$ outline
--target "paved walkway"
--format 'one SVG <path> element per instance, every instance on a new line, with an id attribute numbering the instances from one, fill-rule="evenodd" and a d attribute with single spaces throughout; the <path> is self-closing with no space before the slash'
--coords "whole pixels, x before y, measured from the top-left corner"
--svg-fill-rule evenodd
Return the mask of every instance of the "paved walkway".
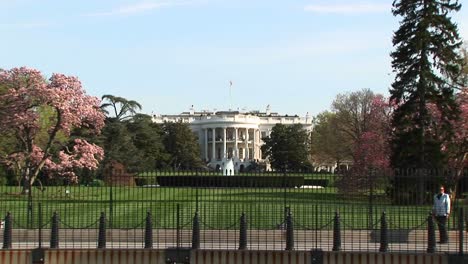
<path id="1" fill-rule="evenodd" d="M 341 235 L 341 250 L 346 251 L 367 251 L 376 252 L 380 249 L 379 233 L 366 230 L 342 230 Z M 408 252 L 420 251 L 425 252 L 427 248 L 427 230 L 416 230 L 409 232 L 398 232 L 389 230 L 389 251 Z M 295 230 L 294 235 L 294 249 L 299 250 L 307 250 L 318 248 L 328 251 L 333 249 L 333 231 Z M 286 246 L 285 230 L 248 230 L 248 241 L 249 249 L 256 250 L 284 250 Z M 60 248 L 97 248 L 98 229 L 61 229 L 59 234 Z M 201 230 L 201 249 L 238 249 L 239 230 Z M 106 231 L 106 248 L 144 248 L 144 229 L 138 229 L 128 230 L 118 229 Z M 162 230 L 156 228 L 153 232 L 153 242 L 154 248 L 177 247 L 177 236 L 180 247 L 191 247 L 192 237 L 192 230 L 181 230 L 178 234 L 177 230 L 170 229 Z M 13 234 L 13 248 L 38 248 L 38 230 L 14 229 Z M 449 231 L 450 243 L 436 246 L 436 252 L 459 252 L 459 242 L 458 231 Z M 42 231 L 42 246 L 49 247 L 50 230 L 46 229 Z M 464 252 L 468 253 L 468 233 L 464 232 Z"/>

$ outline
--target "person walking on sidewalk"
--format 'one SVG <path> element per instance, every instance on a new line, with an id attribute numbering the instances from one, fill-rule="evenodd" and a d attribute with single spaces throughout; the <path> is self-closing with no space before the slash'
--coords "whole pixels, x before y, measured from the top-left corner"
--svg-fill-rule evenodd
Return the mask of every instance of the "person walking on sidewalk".
<path id="1" fill-rule="evenodd" d="M 447 224 L 447 220 L 450 214 L 450 199 L 449 195 L 445 193 L 445 190 L 444 186 L 440 186 L 440 191 L 438 194 L 434 195 L 433 214 L 434 215 L 439 229 L 440 239 L 439 243 L 443 244 L 448 243 Z"/>

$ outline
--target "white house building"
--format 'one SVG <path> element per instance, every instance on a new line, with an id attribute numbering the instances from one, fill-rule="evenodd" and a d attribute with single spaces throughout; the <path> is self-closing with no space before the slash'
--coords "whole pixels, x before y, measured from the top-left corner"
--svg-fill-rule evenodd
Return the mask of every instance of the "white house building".
<path id="1" fill-rule="evenodd" d="M 184 112 L 178 115 L 153 115 L 153 121 L 157 123 L 172 122 L 181 122 L 188 123 L 193 132 L 198 135 L 201 157 L 211 168 L 223 168 L 227 160 L 231 159 L 234 164 L 234 171 L 242 171 L 254 161 L 261 162 L 265 160 L 260 149 L 263 143 L 262 138 L 269 136 L 273 127 L 277 124 L 302 124 L 305 130 L 312 130 L 312 119 L 308 114 L 304 117 L 300 117 L 296 115 L 281 115 L 272 111 L 268 105 L 265 112 L 255 111 L 246 112 L 238 111 L 195 111 L 192 105 L 189 112 Z"/>

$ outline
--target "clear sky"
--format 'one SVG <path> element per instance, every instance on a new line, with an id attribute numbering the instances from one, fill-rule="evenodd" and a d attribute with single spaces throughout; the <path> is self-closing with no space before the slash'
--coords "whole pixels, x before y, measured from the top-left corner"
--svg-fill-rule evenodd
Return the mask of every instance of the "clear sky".
<path id="1" fill-rule="evenodd" d="M 233 109 L 264 110 L 269 103 L 274 111 L 286 114 L 315 114 L 328 109 L 336 94 L 367 88 L 386 95 L 393 78 L 389 54 L 392 50 L 391 36 L 398 26 L 398 19 L 391 15 L 391 0 L 140 0 L 0 0 L 0 68 L 8 69 L 14 67 L 25 66 L 37 68 L 49 77 L 54 71 L 78 76 L 89 94 L 100 96 L 110 94 L 138 101 L 142 104 L 144 113 L 176 114 L 187 110 L 192 105 L 198 110 L 228 109 L 231 103 Z M 454 18 L 464 39 L 468 39 L 468 3 Z M 229 83 L 233 81 L 231 101 L 229 94 Z"/>

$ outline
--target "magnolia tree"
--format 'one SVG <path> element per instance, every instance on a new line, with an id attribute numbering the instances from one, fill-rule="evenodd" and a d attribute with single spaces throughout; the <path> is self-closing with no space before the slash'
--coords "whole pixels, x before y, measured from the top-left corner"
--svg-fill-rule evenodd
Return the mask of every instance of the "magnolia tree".
<path id="1" fill-rule="evenodd" d="M 457 95 L 457 102 L 460 108 L 460 118 L 454 122 L 454 132 L 453 143 L 454 147 L 451 154 L 449 156 L 451 164 L 454 166 L 461 169 L 468 166 L 468 87 L 464 87 Z"/>
<path id="2" fill-rule="evenodd" d="M 99 133 L 103 127 L 105 117 L 100 108 L 100 102 L 98 98 L 86 95 L 78 78 L 61 74 L 53 74 L 49 81 L 45 80 L 38 70 L 22 67 L 9 70 L 0 70 L 0 85 L 7 87 L 8 91 L 0 96 L 0 101 L 4 102 L 0 106 L 0 129 L 4 131 L 11 131 L 16 135 L 18 146 L 15 152 L 1 158 L 4 163 L 17 170 L 20 175 L 23 186 L 23 193 L 28 192 L 41 171 L 46 171 L 48 175 L 65 177 L 75 183 L 77 179 L 74 169 L 79 168 L 96 169 L 104 154 L 102 149 L 98 146 L 90 143 L 83 139 L 75 139 L 68 143 L 63 139 L 68 139 L 73 128 L 87 128 L 93 133 Z"/>
<path id="3" fill-rule="evenodd" d="M 380 168 L 388 166 L 388 144 L 387 140 L 388 136 L 390 115 L 392 111 L 392 107 L 382 95 L 373 93 L 370 89 L 364 89 L 362 90 L 338 95 L 334 101 L 332 107 L 337 119 L 337 130 L 341 132 L 347 139 L 345 143 L 349 145 L 349 149 L 356 167 L 376 167 Z"/>
<path id="4" fill-rule="evenodd" d="M 354 149 L 355 164 L 359 167 L 371 168 L 388 169 L 390 166 L 390 149 L 388 140 L 390 133 L 390 123 L 392 110 L 392 106 L 387 99 L 380 95 L 375 95 L 370 105 L 368 112 L 367 129 L 360 134 Z"/>
<path id="5" fill-rule="evenodd" d="M 355 125 L 353 126 L 354 130 L 351 148 L 354 161 L 353 167 L 349 170 L 343 172 L 343 177 L 336 182 L 339 192 L 346 193 L 365 193 L 369 191 L 378 184 L 379 179 L 384 179 L 390 168 L 390 148 L 389 144 L 390 124 L 390 120 L 393 107 L 386 98 L 379 94 L 367 93 L 367 97 L 361 100 L 364 107 L 360 107 L 361 111 L 358 115 L 356 111 L 353 112 L 357 118 L 352 119 Z"/>
<path id="6" fill-rule="evenodd" d="M 468 88 L 461 88 L 461 91 L 455 95 L 457 104 L 459 108 L 459 119 L 449 121 L 451 125 L 454 128 L 453 135 L 447 139 L 443 141 L 442 150 L 447 155 L 449 166 L 459 168 L 463 167 L 468 165 L 467 155 L 468 147 L 468 95 Z M 431 115 L 431 132 L 434 137 L 440 137 L 440 140 L 444 140 L 441 136 L 441 128 L 444 124 L 440 109 L 434 104 L 428 104 L 428 108 Z"/>
<path id="7" fill-rule="evenodd" d="M 462 176 L 463 169 L 468 166 L 468 87 L 464 87 L 455 95 L 457 104 L 459 108 L 459 118 L 455 120 L 451 120 L 450 123 L 453 128 L 453 135 L 444 141 L 444 138 L 440 137 L 440 132 L 442 126 L 444 125 L 443 118 L 439 109 L 435 104 L 428 104 L 428 108 L 431 114 L 432 119 L 431 120 L 431 131 L 434 137 L 439 137 L 443 140 L 442 149 L 443 153 L 446 154 L 448 166 L 456 170 L 455 177 L 456 175 L 455 181 Z"/>

